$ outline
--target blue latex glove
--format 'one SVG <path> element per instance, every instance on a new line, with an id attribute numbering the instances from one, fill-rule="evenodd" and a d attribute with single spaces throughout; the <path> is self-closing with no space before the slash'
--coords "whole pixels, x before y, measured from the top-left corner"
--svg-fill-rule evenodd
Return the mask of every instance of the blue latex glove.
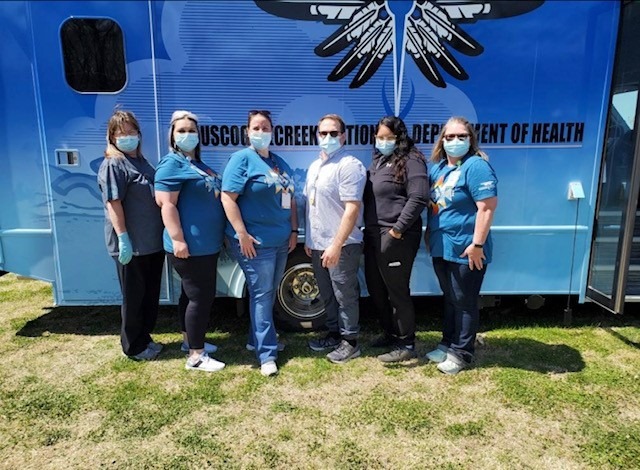
<path id="1" fill-rule="evenodd" d="M 119 254 L 118 257 L 119 262 L 124 265 L 128 264 L 131 260 L 133 255 L 133 250 L 131 241 L 129 236 L 127 232 L 118 235 Z"/>

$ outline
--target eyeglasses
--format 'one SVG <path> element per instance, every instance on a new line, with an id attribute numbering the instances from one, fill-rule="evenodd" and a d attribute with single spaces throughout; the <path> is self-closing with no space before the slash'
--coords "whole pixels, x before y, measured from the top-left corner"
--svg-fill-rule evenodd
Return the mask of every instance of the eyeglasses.
<path id="1" fill-rule="evenodd" d="M 450 141 L 454 140 L 456 138 L 460 140 L 465 140 L 469 138 L 471 136 L 467 133 L 463 133 L 465 134 L 446 134 L 443 136 L 445 140 Z"/>
<path id="2" fill-rule="evenodd" d="M 336 137 L 342 133 L 339 131 L 335 131 L 335 130 L 333 131 L 318 131 L 318 133 L 321 137 L 325 137 L 328 135 L 335 138 Z"/>
<path id="3" fill-rule="evenodd" d="M 267 110 L 258 110 L 254 109 L 249 111 L 249 116 L 251 117 L 257 115 L 271 116 L 271 112 Z"/>

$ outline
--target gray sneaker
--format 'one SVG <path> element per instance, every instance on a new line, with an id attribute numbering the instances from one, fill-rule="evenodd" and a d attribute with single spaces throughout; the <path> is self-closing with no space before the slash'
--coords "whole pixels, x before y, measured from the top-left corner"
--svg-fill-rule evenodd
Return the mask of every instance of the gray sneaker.
<path id="1" fill-rule="evenodd" d="M 378 360 L 385 363 L 392 363 L 406 361 L 416 358 L 417 354 L 414 348 L 409 348 L 402 346 L 398 346 L 394 348 L 394 349 L 387 353 L 377 356 Z"/>
<path id="2" fill-rule="evenodd" d="M 356 358 L 360 356 L 361 352 L 359 345 L 353 346 L 349 344 L 346 340 L 342 340 L 337 348 L 326 356 L 328 360 L 334 363 L 340 364 L 345 363 L 352 359 Z"/>
<path id="3" fill-rule="evenodd" d="M 155 359 L 158 354 L 157 350 L 152 349 L 148 347 L 140 353 L 136 355 L 134 355 L 126 356 L 130 359 L 137 361 L 150 361 L 154 359 Z"/>
<path id="4" fill-rule="evenodd" d="M 309 348 L 317 352 L 323 351 L 329 349 L 335 349 L 339 345 L 341 340 L 330 334 L 323 337 L 308 341 Z"/>

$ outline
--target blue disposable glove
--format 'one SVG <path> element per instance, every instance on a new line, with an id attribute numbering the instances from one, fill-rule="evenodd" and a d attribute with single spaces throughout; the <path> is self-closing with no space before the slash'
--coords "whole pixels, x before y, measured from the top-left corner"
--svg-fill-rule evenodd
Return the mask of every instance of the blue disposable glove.
<path id="1" fill-rule="evenodd" d="M 118 235 L 118 240 L 119 252 L 118 259 L 120 263 L 124 265 L 128 264 L 131 260 L 133 255 L 133 250 L 130 238 L 127 232 Z"/>

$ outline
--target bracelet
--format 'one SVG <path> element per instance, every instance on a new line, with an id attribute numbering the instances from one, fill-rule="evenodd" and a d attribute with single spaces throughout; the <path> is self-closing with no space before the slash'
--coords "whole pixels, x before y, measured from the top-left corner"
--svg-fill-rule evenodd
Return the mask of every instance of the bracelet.
<path id="1" fill-rule="evenodd" d="M 299 230 L 297 229 L 293 229 L 292 228 L 291 233 L 299 233 Z"/>
<path id="2" fill-rule="evenodd" d="M 479 248 L 483 248 L 483 244 L 474 243 L 474 247 Z"/>

